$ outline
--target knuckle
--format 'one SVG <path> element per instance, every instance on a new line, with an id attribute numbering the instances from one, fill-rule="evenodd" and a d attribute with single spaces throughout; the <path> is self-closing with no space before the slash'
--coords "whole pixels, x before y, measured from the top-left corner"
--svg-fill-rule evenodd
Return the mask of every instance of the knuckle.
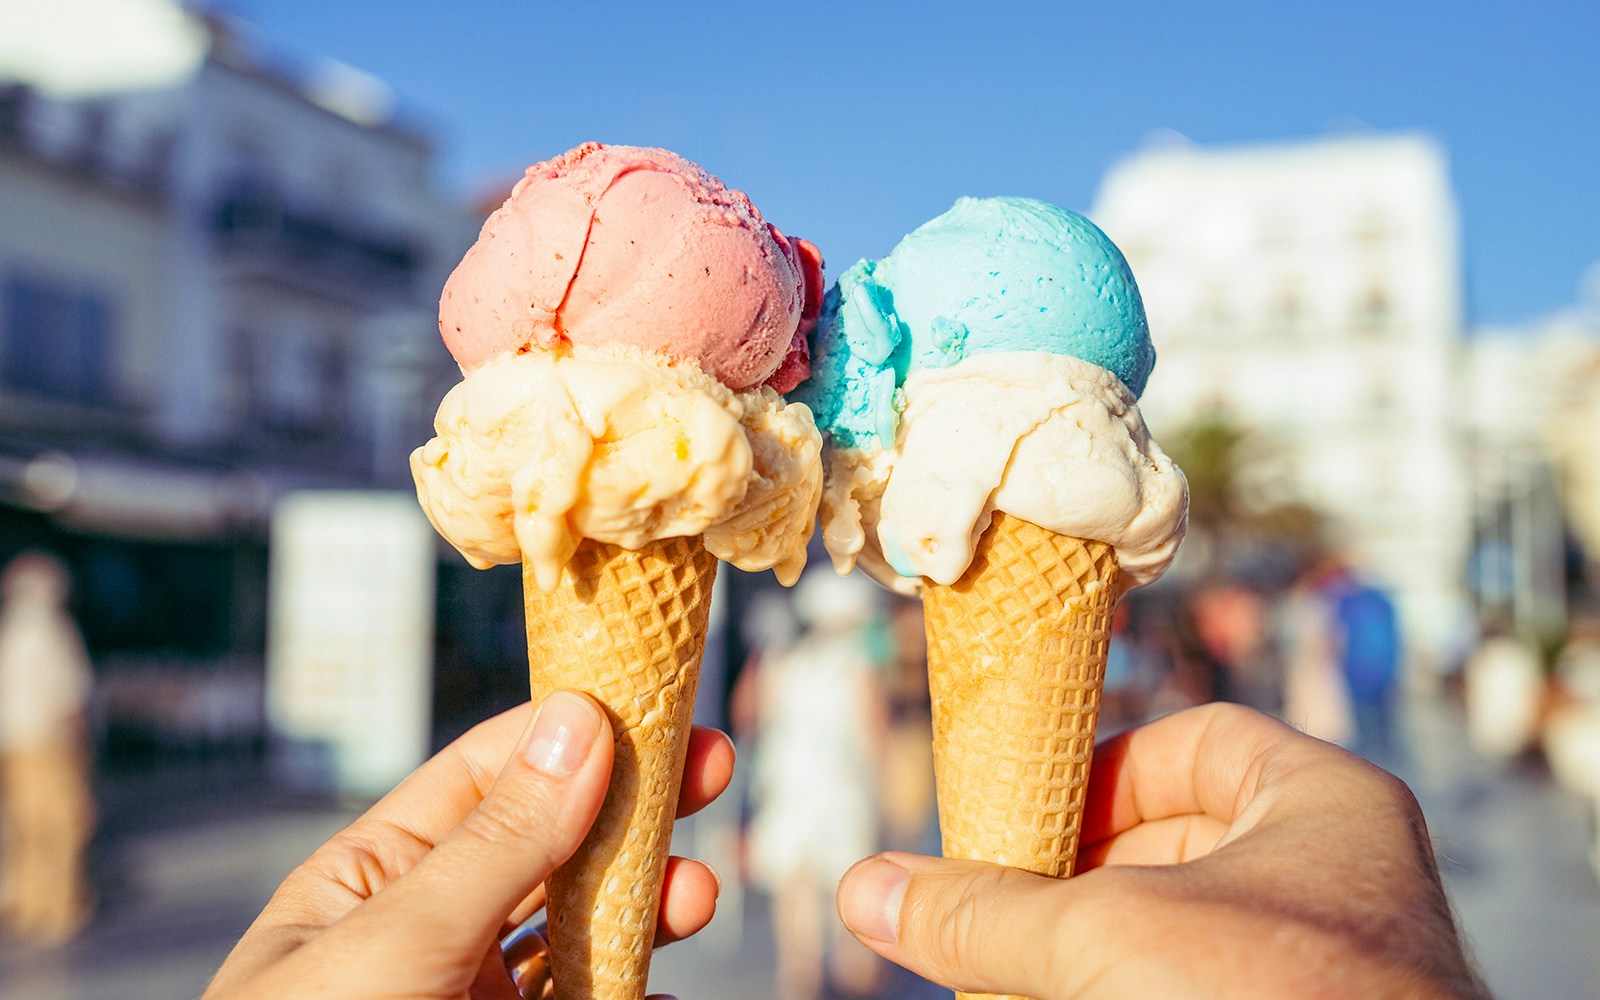
<path id="1" fill-rule="evenodd" d="M 1374 766 L 1370 772 L 1377 785 L 1403 814 L 1420 819 L 1423 814 L 1420 804 L 1411 788 L 1402 779 L 1388 771 Z"/>
<path id="2" fill-rule="evenodd" d="M 324 845 L 296 870 L 292 877 L 305 878 L 341 886 L 361 898 L 368 898 L 398 879 L 434 847 L 433 843 L 406 827 L 384 820 L 369 820 L 347 829 Z"/>
<path id="3" fill-rule="evenodd" d="M 1155 870 L 1117 867 L 1105 867 L 1072 879 L 1072 905 L 1059 905 L 1050 913 L 1037 940 L 1045 946 L 1027 949 L 1024 959 L 1034 963 L 1035 982 L 1051 984 L 1063 995 L 1089 995 L 1095 983 L 1108 972 L 1111 957 L 1131 945 L 1137 951 L 1137 942 L 1150 939 L 1153 923 L 1162 920 L 1168 897 L 1160 891 Z"/>
<path id="4" fill-rule="evenodd" d="M 1260 737 L 1280 737 L 1294 730 L 1284 722 L 1255 708 L 1231 702 L 1213 702 L 1200 707 L 1206 714 L 1206 724 L 1217 732 L 1236 739 L 1245 734 Z"/>
<path id="5" fill-rule="evenodd" d="M 1265 716 L 1255 710 L 1233 702 L 1210 702 L 1200 708 L 1207 716 L 1220 722 L 1238 722 Z"/>
<path id="6" fill-rule="evenodd" d="M 530 833 L 540 828 L 545 804 L 542 797 L 524 788 L 501 786 L 486 798 L 463 820 L 460 828 L 464 833 L 491 844 L 513 844 L 526 839 Z"/>
<path id="7" fill-rule="evenodd" d="M 963 875 L 947 888 L 941 908 L 931 926 L 932 938 L 929 943 L 943 970 L 954 981 L 992 958 L 994 902 L 1020 874 L 1002 867 L 985 865 Z"/>
<path id="8" fill-rule="evenodd" d="M 1396 775 L 1341 749 L 1340 763 L 1350 785 L 1369 801 L 1384 804 L 1397 815 L 1414 822 L 1422 823 L 1423 811 L 1414 793 L 1408 784 Z"/>

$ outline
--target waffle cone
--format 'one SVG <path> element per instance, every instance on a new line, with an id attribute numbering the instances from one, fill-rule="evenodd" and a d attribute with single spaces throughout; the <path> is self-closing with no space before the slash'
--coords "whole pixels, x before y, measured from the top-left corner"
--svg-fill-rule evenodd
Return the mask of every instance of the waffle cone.
<path id="1" fill-rule="evenodd" d="M 531 692 L 535 704 L 559 688 L 587 691 L 605 707 L 615 736 L 615 759 L 610 786 L 598 819 L 577 852 L 548 879 L 548 913 L 556 1000 L 643 1000 L 664 874 L 687 748 L 717 561 L 696 537 L 663 539 L 634 551 L 588 539 L 581 543 L 552 594 L 538 589 L 529 566 L 523 564 Z"/>
<path id="2" fill-rule="evenodd" d="M 933 714 L 936 789 L 944 853 L 946 857 L 987 861 L 1061 878 L 1073 872 L 1120 571 L 1111 545 L 1057 534 L 999 512 L 978 543 L 969 570 L 954 585 L 926 585 L 923 593 Z"/>

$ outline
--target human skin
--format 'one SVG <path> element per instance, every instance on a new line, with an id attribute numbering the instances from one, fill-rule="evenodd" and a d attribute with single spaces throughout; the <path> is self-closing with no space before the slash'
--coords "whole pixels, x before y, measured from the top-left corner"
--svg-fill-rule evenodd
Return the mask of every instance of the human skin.
<path id="1" fill-rule="evenodd" d="M 1061 881 L 984 863 L 883 853 L 858 863 L 841 882 L 837 903 L 844 922 L 869 948 L 921 975 L 960 990 L 1066 1000 L 1152 996 L 1180 998 L 1488 998 L 1466 954 L 1441 883 L 1421 810 L 1404 782 L 1352 755 L 1246 708 L 1218 704 L 1183 711 L 1116 737 L 1097 749 L 1091 772 L 1077 876 Z"/>
<path id="2" fill-rule="evenodd" d="M 359 819 L 337 834 L 288 876 L 220 969 L 202 1000 L 242 1000 L 302 996 L 358 1000 L 404 997 L 414 1000 L 522 1000 L 505 967 L 498 941 L 544 905 L 544 879 L 578 847 L 598 812 L 608 784 L 613 754 L 612 734 L 599 707 L 587 695 L 559 691 L 542 704 L 535 722 L 528 704 L 481 723 L 433 758 Z M 656 944 L 682 939 L 703 927 L 712 917 L 719 884 L 713 871 L 696 861 L 674 858 L 668 864 Z M 733 745 L 723 733 L 695 727 L 677 813 L 685 816 L 703 807 L 725 789 L 733 773 Z"/>

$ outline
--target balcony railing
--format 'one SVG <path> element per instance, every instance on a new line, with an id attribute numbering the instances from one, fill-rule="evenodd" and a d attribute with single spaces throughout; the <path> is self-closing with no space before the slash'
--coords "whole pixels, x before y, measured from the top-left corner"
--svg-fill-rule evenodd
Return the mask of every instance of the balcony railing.
<path id="1" fill-rule="evenodd" d="M 293 204 L 272 190 L 243 183 L 221 198 L 212 214 L 212 231 L 217 249 L 230 264 L 265 268 L 282 277 L 359 299 L 404 296 L 414 291 L 423 256 L 416 246 L 401 236 L 381 234 L 316 208 Z"/>

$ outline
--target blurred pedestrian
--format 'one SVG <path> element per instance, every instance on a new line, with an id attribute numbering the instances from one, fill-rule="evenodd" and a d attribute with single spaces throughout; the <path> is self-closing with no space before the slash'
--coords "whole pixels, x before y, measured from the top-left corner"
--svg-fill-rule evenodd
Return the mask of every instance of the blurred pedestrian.
<path id="1" fill-rule="evenodd" d="M 1350 695 L 1339 661 L 1339 645 L 1334 609 L 1324 589 L 1337 564 L 1327 559 L 1318 559 L 1302 572 L 1285 597 L 1278 617 L 1284 660 L 1283 718 L 1309 735 L 1334 743 L 1348 742 L 1354 734 L 1355 726 Z"/>
<path id="2" fill-rule="evenodd" d="M 1281 708 L 1282 682 L 1276 671 L 1276 661 L 1269 651 L 1266 603 L 1258 592 L 1239 583 L 1230 581 L 1203 587 L 1194 597 L 1193 605 L 1197 635 L 1208 653 L 1226 672 L 1232 700 L 1272 714 Z"/>
<path id="3" fill-rule="evenodd" d="M 883 765 L 881 804 L 885 828 L 885 841 L 891 845 L 916 850 L 937 849 L 933 771 L 931 701 L 928 684 L 924 621 L 920 601 L 892 597 L 887 630 L 889 671 L 887 680 L 888 732 Z"/>
<path id="4" fill-rule="evenodd" d="M 1541 735 L 1542 746 L 1554 777 L 1567 791 L 1584 798 L 1593 816 L 1591 824 L 1591 863 L 1600 877 L 1600 619 L 1586 617 L 1575 620 L 1556 660 Z"/>
<path id="5" fill-rule="evenodd" d="M 58 944 L 73 938 L 87 922 L 92 907 L 84 870 L 85 852 L 96 816 L 90 791 L 85 715 L 92 684 L 88 659 L 80 633 L 65 608 L 70 577 L 59 559 L 32 551 L 15 558 L 0 575 L 0 761 L 0 919 L 15 935 L 40 944 Z"/>
<path id="6" fill-rule="evenodd" d="M 1180 710 L 1193 704 L 1186 695 L 1172 689 L 1174 670 L 1172 651 L 1177 648 L 1177 627 L 1174 623 L 1181 611 L 1167 598 L 1136 590 L 1119 601 L 1114 611 L 1097 732 L 1100 738 L 1108 737 L 1165 712 Z"/>
<path id="7" fill-rule="evenodd" d="M 1545 684 L 1538 655 L 1531 645 L 1513 635 L 1508 624 L 1496 621 L 1487 627 L 1483 640 L 1464 666 L 1463 686 L 1469 739 L 1477 753 L 1493 761 L 1509 760 L 1529 750 L 1536 740 Z"/>
<path id="8" fill-rule="evenodd" d="M 857 859 L 879 848 L 878 762 L 882 760 L 887 718 L 879 664 L 872 654 L 883 645 L 877 634 L 878 594 L 861 576 L 840 577 L 827 567 L 806 572 L 794 592 L 794 609 L 805 631 L 788 649 L 762 650 L 752 678 L 757 690 L 757 738 L 752 771 L 753 819 L 750 838 L 751 869 L 756 881 L 772 895 L 777 958 L 776 995 L 783 1000 L 809 1000 L 823 995 L 825 970 L 831 971 L 835 987 L 860 996 L 876 989 L 883 966 L 833 919 L 832 897 L 839 878 Z"/>
<path id="9" fill-rule="evenodd" d="M 1102 689 L 1098 729 L 1102 737 L 1132 726 L 1143 718 L 1149 690 L 1141 685 L 1136 671 L 1137 639 L 1130 631 L 1130 601 L 1120 601 L 1113 614 L 1112 628 Z"/>
<path id="10" fill-rule="evenodd" d="M 1324 584 L 1332 607 L 1338 658 L 1350 701 L 1355 729 L 1354 752 L 1393 771 L 1399 749 L 1395 733 L 1396 694 L 1401 648 L 1398 619 L 1394 605 L 1384 591 L 1344 568 Z"/>
<path id="11" fill-rule="evenodd" d="M 1222 663 L 1213 656 L 1201 639 L 1196 620 L 1194 603 L 1186 594 L 1173 601 L 1168 600 L 1138 616 L 1143 640 L 1129 649 L 1135 655 L 1127 665 L 1130 678 L 1147 677 L 1150 695 L 1145 705 L 1146 717 L 1156 717 L 1210 702 L 1231 700 L 1229 677 Z M 1113 682 L 1122 685 L 1122 664 L 1114 670 L 1108 661 Z M 1149 663 L 1140 663 L 1140 651 L 1148 655 Z"/>

